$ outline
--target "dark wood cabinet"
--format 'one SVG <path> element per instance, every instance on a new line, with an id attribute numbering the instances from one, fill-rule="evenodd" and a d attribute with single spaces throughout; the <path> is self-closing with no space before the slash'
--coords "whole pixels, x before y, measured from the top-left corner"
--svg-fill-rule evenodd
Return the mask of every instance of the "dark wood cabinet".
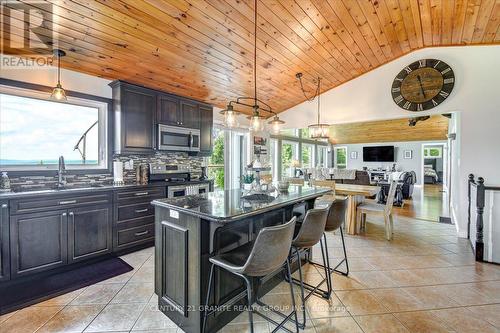
<path id="1" fill-rule="evenodd" d="M 93 206 L 77 208 L 68 211 L 68 237 L 69 255 L 68 259 L 69 263 L 75 262 L 111 252 L 112 248 L 112 211 L 110 205 L 102 205 L 100 206 Z"/>
<path id="2" fill-rule="evenodd" d="M 179 99 L 174 96 L 160 93 L 157 99 L 157 123 L 162 124 L 174 126 L 178 126 L 180 123 L 180 116 L 179 118 L 180 112 Z"/>
<path id="3" fill-rule="evenodd" d="M 213 122 L 213 108 L 209 106 L 200 106 L 199 111 L 200 109 L 200 156 L 208 156 L 212 154 Z"/>
<path id="4" fill-rule="evenodd" d="M 195 102 L 184 100 L 180 100 L 180 123 L 179 125 L 183 127 L 190 128 L 200 129 L 200 113 L 199 104 Z"/>
<path id="5" fill-rule="evenodd" d="M 10 279 L 10 258 L 9 237 L 10 239 L 9 230 L 9 209 L 7 201 L 0 201 L 0 282 L 5 281 Z"/>
<path id="6" fill-rule="evenodd" d="M 156 147 L 155 137 L 156 129 L 155 131 L 157 104 L 157 92 L 153 90 L 117 81 L 110 84 L 113 89 L 113 100 L 115 120 L 115 152 L 120 154 L 127 153 L 152 153 Z"/>
<path id="7" fill-rule="evenodd" d="M 11 272 L 12 278 L 40 272 L 62 266 L 67 264 L 67 210 L 60 209 L 47 212 L 10 216 L 10 234 Z"/>

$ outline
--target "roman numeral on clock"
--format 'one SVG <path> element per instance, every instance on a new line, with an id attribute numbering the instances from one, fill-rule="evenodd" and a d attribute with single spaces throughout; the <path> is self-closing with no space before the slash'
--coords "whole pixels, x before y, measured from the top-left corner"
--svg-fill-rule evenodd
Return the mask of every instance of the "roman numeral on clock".
<path id="1" fill-rule="evenodd" d="M 408 74 L 412 72 L 412 69 L 411 68 L 407 66 L 407 67 L 404 68 L 404 69 L 407 73 Z"/>
<path id="2" fill-rule="evenodd" d="M 439 104 L 433 99 L 431 100 L 433 105 L 436 106 Z"/>
<path id="3" fill-rule="evenodd" d="M 440 91 L 439 94 L 441 96 L 445 98 L 447 98 L 449 95 L 450 94 L 444 91 Z"/>
<path id="4" fill-rule="evenodd" d="M 449 84 L 454 82 L 454 78 L 446 78 L 448 79 L 444 79 L 443 83 L 445 84 Z"/>
<path id="5" fill-rule="evenodd" d="M 451 72 L 451 68 L 449 67 L 447 68 L 442 71 L 441 72 L 442 76 L 443 75 L 449 72 L 450 70 Z"/>
<path id="6" fill-rule="evenodd" d="M 395 99 L 394 97 L 394 101 L 398 104 L 402 101 L 403 101 L 403 97 L 402 95 L 398 95 Z"/>
<path id="7" fill-rule="evenodd" d="M 421 104 L 417 104 L 417 111 L 423 111 L 423 105 Z"/>
<path id="8" fill-rule="evenodd" d="M 393 93 L 400 92 L 401 88 L 400 87 L 396 87 L 391 89 L 393 90 L 392 91 Z"/>
<path id="9" fill-rule="evenodd" d="M 411 107 L 412 103 L 408 101 L 407 100 L 403 106 L 403 108 L 407 110 Z"/>
<path id="10" fill-rule="evenodd" d="M 419 60 L 419 68 L 426 67 L 426 59 L 421 59 L 423 60 Z"/>

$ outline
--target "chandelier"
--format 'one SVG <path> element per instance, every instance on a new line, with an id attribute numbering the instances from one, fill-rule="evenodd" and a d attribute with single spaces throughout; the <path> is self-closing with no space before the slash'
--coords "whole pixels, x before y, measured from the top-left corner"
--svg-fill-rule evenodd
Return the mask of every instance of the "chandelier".
<path id="1" fill-rule="evenodd" d="M 330 124 L 325 124 L 320 122 L 320 106 L 321 106 L 320 102 L 321 80 L 320 76 L 317 79 L 316 86 L 316 90 L 312 97 L 309 98 L 306 93 L 302 82 L 302 78 L 303 74 L 301 73 L 297 73 L 296 76 L 300 83 L 301 89 L 307 101 L 312 102 L 317 96 L 317 122 L 313 124 L 308 126 L 310 138 L 318 140 L 329 140 L 329 130 Z"/>
<path id="2" fill-rule="evenodd" d="M 272 109 L 268 104 L 258 98 L 257 91 L 257 0 L 255 0 L 254 5 L 254 49 L 253 70 L 254 92 L 254 97 L 237 97 L 236 100 L 231 100 L 225 109 L 219 112 L 224 116 L 224 123 L 226 127 L 230 128 L 238 126 L 237 115 L 241 113 L 233 108 L 236 105 L 251 107 L 253 111 L 251 116 L 247 117 L 250 121 L 250 129 L 257 132 L 264 130 L 266 117 L 261 115 L 261 111 L 274 114 L 274 116 L 272 120 L 267 123 L 271 125 L 271 130 L 274 134 L 278 134 L 282 126 L 285 122 L 279 119 L 278 115 Z"/>

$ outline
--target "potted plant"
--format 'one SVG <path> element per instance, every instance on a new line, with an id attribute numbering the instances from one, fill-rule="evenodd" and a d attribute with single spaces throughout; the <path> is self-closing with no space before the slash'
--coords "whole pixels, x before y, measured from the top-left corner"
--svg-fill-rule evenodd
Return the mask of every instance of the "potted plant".
<path id="1" fill-rule="evenodd" d="M 246 174 L 248 175 L 244 175 L 242 179 L 243 183 L 243 188 L 246 190 L 250 190 L 252 189 L 252 185 L 254 181 L 254 175 L 252 174 Z"/>

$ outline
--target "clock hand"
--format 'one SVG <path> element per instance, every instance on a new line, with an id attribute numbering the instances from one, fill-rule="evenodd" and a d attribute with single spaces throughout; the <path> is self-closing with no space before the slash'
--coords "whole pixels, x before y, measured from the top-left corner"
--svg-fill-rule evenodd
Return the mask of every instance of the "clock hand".
<path id="1" fill-rule="evenodd" d="M 419 82 L 421 91 L 424 97 L 425 99 L 426 97 L 425 92 L 422 85 L 421 78 L 418 74 L 417 77 L 417 78 Z"/>

